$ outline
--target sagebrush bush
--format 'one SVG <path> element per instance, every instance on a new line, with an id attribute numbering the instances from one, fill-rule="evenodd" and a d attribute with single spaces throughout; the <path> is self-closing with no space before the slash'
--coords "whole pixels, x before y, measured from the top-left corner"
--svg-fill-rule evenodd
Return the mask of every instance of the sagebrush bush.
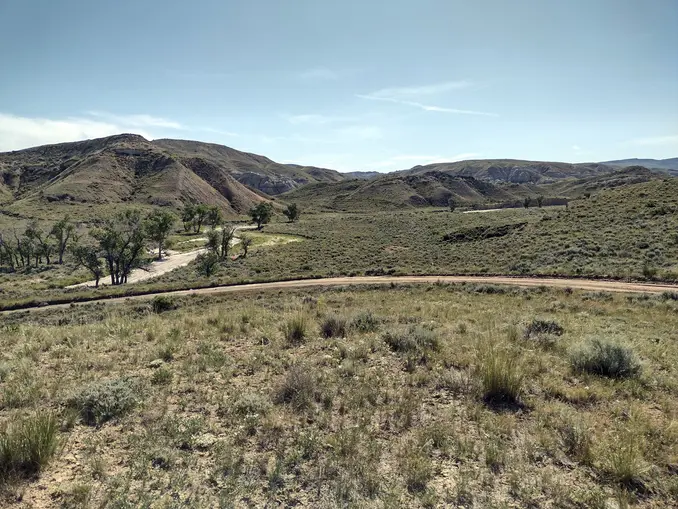
<path id="1" fill-rule="evenodd" d="M 384 342 L 394 351 L 402 353 L 422 353 L 428 351 L 436 351 L 440 349 L 440 341 L 436 333 L 433 331 L 418 325 L 412 325 L 405 330 L 395 331 L 387 331 L 383 336 Z"/>
<path id="2" fill-rule="evenodd" d="M 578 372 L 584 372 L 612 378 L 632 378 L 638 376 L 641 371 L 641 366 L 632 350 L 626 347 L 611 342 L 598 339 L 594 339 L 575 351 L 571 355 L 571 363 L 574 370 Z"/>
<path id="3" fill-rule="evenodd" d="M 324 318 L 321 324 L 321 334 L 326 338 L 341 337 L 345 337 L 346 333 L 347 326 L 347 322 L 345 318 L 334 315 L 329 315 Z"/>
<path id="4" fill-rule="evenodd" d="M 151 302 L 151 308 L 154 313 L 159 314 L 168 311 L 173 310 L 177 308 L 177 304 L 172 298 L 165 296 L 158 296 L 153 298 Z"/>
<path id="5" fill-rule="evenodd" d="M 263 415 L 267 414 L 271 406 L 269 399 L 259 393 L 253 392 L 246 392 L 239 395 L 233 403 L 232 408 L 235 413 L 240 416 L 255 415 Z"/>
<path id="6" fill-rule="evenodd" d="M 124 377 L 122 378 L 93 383 L 71 397 L 67 402 L 68 406 L 78 410 L 84 422 L 90 425 L 98 425 L 115 418 L 123 415 L 132 409 L 141 401 L 141 387 L 139 381 L 132 378 Z"/>
<path id="7" fill-rule="evenodd" d="M 282 330 L 286 341 L 292 345 L 297 345 L 303 343 L 306 339 L 308 332 L 308 319 L 303 313 L 299 313 L 288 319 L 283 325 Z"/>
<path id="8" fill-rule="evenodd" d="M 356 331 L 365 333 L 369 332 L 373 332 L 377 331 L 382 321 L 377 317 L 373 315 L 371 311 L 364 311 L 357 314 L 351 318 L 350 323 L 350 327 Z"/>
<path id="9" fill-rule="evenodd" d="M 561 325 L 554 321 L 535 319 L 525 327 L 524 338 L 529 339 L 537 337 L 540 335 L 547 334 L 559 336 L 564 333 L 564 329 Z"/>
<path id="10" fill-rule="evenodd" d="M 495 346 L 489 348 L 482 354 L 478 368 L 478 374 L 482 387 L 484 400 L 493 403 L 515 403 L 519 402 L 522 391 L 523 380 L 524 376 L 517 355 L 508 350 Z"/>
<path id="11" fill-rule="evenodd" d="M 58 420 L 52 413 L 44 413 L 31 416 L 11 424 L 0 432 L 0 479 L 18 475 L 29 475 L 40 471 L 56 453 L 59 446 L 59 439 L 58 435 L 59 425 Z"/>
<path id="12" fill-rule="evenodd" d="M 290 368 L 281 385 L 279 386 L 275 396 L 275 402 L 280 403 L 289 404 L 296 409 L 304 409 L 310 407 L 314 400 L 316 385 L 316 381 L 314 377 L 310 372 L 309 366 L 302 364 L 294 364 Z"/>

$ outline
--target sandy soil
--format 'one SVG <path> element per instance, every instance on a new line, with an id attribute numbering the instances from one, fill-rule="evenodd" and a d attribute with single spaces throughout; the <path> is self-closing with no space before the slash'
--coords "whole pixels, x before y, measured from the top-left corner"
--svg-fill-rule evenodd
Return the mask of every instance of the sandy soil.
<path id="1" fill-rule="evenodd" d="M 420 284 L 443 283 L 470 283 L 512 285 L 524 287 L 533 287 L 544 286 L 560 288 L 569 288 L 581 290 L 626 293 L 640 293 L 657 294 L 665 292 L 678 292 L 678 285 L 634 283 L 615 281 L 557 278 L 537 278 L 498 276 L 359 276 L 351 277 L 324 278 L 222 286 L 198 289 L 180 290 L 128 297 L 94 299 L 94 301 L 109 303 L 117 303 L 129 300 L 149 300 L 158 295 L 179 296 L 198 294 L 219 294 L 239 292 L 291 289 L 356 285 Z M 57 304 L 26 309 L 66 308 L 72 304 Z M 2 311 L 0 314 L 22 311 Z M 73 304 L 85 304 L 92 301 Z"/>

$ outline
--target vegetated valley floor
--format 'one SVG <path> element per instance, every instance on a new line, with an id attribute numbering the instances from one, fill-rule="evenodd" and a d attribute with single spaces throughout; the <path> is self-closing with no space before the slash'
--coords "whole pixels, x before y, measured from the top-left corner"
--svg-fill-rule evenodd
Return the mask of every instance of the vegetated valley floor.
<path id="1" fill-rule="evenodd" d="M 557 207 L 504 210 L 481 214 L 452 213 L 442 209 L 410 209 L 400 212 L 352 214 L 304 214 L 298 223 L 273 222 L 264 228 L 266 233 L 293 235 L 304 241 L 255 249 L 247 257 L 227 264 L 209 278 L 200 277 L 191 264 L 144 284 L 96 291 L 70 290 L 66 293 L 60 288 L 75 281 L 68 275 L 53 275 L 49 272 L 21 276 L 5 275 L 1 304 L 5 306 L 65 299 L 187 288 L 247 282 L 350 275 L 411 274 L 459 274 L 554 275 L 643 279 L 678 280 L 678 179 L 665 179 L 601 191 L 588 199 L 573 200 L 568 209 Z M 21 278 L 33 279 L 32 285 L 23 284 Z"/>
<path id="2" fill-rule="evenodd" d="M 652 297 L 476 285 L 433 285 L 406 287 L 291 291 L 244 296 L 164 298 L 110 307 L 101 304 L 7 316 L 2 327 L 0 426 L 54 417 L 59 426 L 44 435 L 59 440 L 53 456 L 43 455 L 39 473 L 2 472 L 3 507 L 445 507 L 672 507 L 678 503 L 678 415 L 678 301 L 673 293 Z M 611 360 L 630 369 L 594 374 L 580 362 L 595 344 L 616 345 L 623 354 Z M 516 402 L 487 398 L 489 383 L 516 389 Z M 0 442 L 0 454 L 12 450 Z"/>

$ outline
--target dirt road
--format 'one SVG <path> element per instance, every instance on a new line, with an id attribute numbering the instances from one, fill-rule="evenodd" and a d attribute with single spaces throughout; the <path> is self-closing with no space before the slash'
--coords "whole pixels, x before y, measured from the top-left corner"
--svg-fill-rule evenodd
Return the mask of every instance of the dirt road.
<path id="1" fill-rule="evenodd" d="M 222 286 L 208 288 L 170 291 L 147 295 L 113 298 L 103 298 L 75 304 L 84 304 L 94 302 L 119 303 L 130 300 L 149 300 L 158 295 L 174 296 L 197 295 L 212 295 L 253 291 L 276 290 L 358 285 L 422 284 L 440 283 L 469 283 L 511 285 L 523 287 L 536 287 L 543 286 L 559 288 L 569 288 L 588 291 L 659 294 L 665 292 L 678 292 L 678 285 L 633 283 L 614 281 L 556 278 L 538 278 L 495 276 L 358 276 L 356 277 L 343 277 L 285 281 Z M 27 309 L 47 309 L 66 308 L 72 304 L 58 304 Z M 21 310 L 0 312 L 0 314 L 22 311 Z"/>

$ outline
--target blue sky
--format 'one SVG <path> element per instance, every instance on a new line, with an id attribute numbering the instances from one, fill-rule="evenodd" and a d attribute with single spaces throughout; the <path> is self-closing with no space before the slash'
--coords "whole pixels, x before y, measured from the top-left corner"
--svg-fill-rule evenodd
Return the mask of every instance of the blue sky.
<path id="1" fill-rule="evenodd" d="M 347 170 L 395 170 L 431 162 L 475 158 L 515 158 L 579 162 L 634 157 L 678 157 L 678 0 L 475 0 L 341 0 L 133 0 L 0 0 L 0 150 L 104 136 L 120 132 L 135 132 L 150 138 L 170 137 L 215 142 L 280 160 Z"/>

